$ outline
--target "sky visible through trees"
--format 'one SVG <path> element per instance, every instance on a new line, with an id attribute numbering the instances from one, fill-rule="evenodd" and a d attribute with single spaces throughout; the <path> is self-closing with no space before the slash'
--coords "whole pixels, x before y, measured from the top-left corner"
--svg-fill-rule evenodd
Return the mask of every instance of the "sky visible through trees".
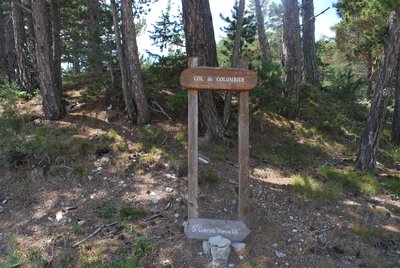
<path id="1" fill-rule="evenodd" d="M 329 7 L 331 7 L 330 9 L 316 18 L 315 26 L 316 28 L 315 35 L 317 41 L 323 36 L 332 37 L 336 34 L 329 29 L 340 21 L 336 13 L 336 10 L 332 7 L 332 3 L 330 1 L 320 0 L 316 0 L 314 3 L 315 14 L 317 14 Z M 159 52 L 155 46 L 151 47 L 152 43 L 146 31 L 151 31 L 155 22 L 160 20 L 161 11 L 166 9 L 167 1 L 164 1 L 159 1 L 151 6 L 152 9 L 146 17 L 147 27 L 138 37 L 138 41 L 139 53 L 143 54 L 145 49 L 151 48 L 151 52 L 159 54 Z M 224 0 L 223 6 L 219 0 L 210 0 L 210 7 L 212 14 L 215 35 L 217 43 L 226 34 L 220 29 L 228 24 L 222 20 L 219 15 L 221 13 L 225 16 L 231 16 L 231 11 L 234 4 L 235 0 Z M 176 14 L 180 8 L 181 2 L 176 0 L 172 2 L 172 10 L 173 14 Z M 274 0 L 274 2 L 279 2 L 281 1 Z"/>

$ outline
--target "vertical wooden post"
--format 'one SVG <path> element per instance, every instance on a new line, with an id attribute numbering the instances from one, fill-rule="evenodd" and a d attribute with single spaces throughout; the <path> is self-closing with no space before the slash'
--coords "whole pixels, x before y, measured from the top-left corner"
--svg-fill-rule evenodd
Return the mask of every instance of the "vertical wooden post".
<path id="1" fill-rule="evenodd" d="M 239 109 L 239 136 L 238 140 L 239 168 L 239 206 L 238 210 L 239 215 L 239 219 L 246 223 L 247 223 L 248 219 L 247 218 L 249 210 L 248 203 L 249 191 L 248 187 L 249 169 L 249 103 L 249 91 L 240 92 Z"/>
<path id="2" fill-rule="evenodd" d="M 198 196 L 198 90 L 194 89 L 189 89 L 188 92 L 188 218 L 198 218 L 198 204 L 197 200 Z M 189 68 L 194 68 L 198 67 L 198 58 L 194 57 L 189 57 L 188 64 Z"/>

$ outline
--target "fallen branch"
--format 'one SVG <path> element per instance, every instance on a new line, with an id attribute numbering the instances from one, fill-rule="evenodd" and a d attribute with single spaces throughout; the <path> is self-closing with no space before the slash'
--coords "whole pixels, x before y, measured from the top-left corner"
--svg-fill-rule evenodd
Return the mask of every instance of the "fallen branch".
<path id="1" fill-rule="evenodd" d="M 157 112 L 161 113 L 167 117 L 170 121 L 174 121 L 172 119 L 166 112 L 156 101 L 152 101 L 152 105 L 156 107 L 151 107 L 151 109 Z"/>
<path id="2" fill-rule="evenodd" d="M 237 168 L 239 168 L 239 165 L 236 163 L 232 162 L 228 160 L 224 160 L 224 162 L 233 166 Z"/>
<path id="3" fill-rule="evenodd" d="M 118 222 L 114 222 L 106 225 L 104 224 L 100 226 L 92 233 L 83 239 L 73 244 L 72 247 L 75 247 L 86 241 L 91 238 L 97 234 L 104 228 L 118 224 L 116 223 Z"/>
<path id="4" fill-rule="evenodd" d="M 154 219 L 159 217 L 163 217 L 163 215 L 159 213 L 155 214 L 149 217 L 145 218 L 141 221 L 146 222 L 147 222 Z"/>

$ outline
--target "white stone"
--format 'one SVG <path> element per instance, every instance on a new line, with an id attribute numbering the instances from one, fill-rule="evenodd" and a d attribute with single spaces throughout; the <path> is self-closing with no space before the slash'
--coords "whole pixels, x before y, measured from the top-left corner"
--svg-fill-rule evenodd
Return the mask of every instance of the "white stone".
<path id="1" fill-rule="evenodd" d="M 211 246 L 209 242 L 207 241 L 203 241 L 202 245 L 203 249 L 203 252 L 206 256 L 210 256 L 211 252 Z"/>
<path id="2" fill-rule="evenodd" d="M 276 251 L 275 254 L 278 258 L 286 257 L 286 254 L 282 252 Z"/>
<path id="3" fill-rule="evenodd" d="M 60 211 L 56 213 L 56 219 L 57 221 L 61 221 L 63 218 L 63 213 Z"/>
<path id="4" fill-rule="evenodd" d="M 180 216 L 179 212 L 178 214 L 177 212 L 174 216 L 176 217 L 174 218 L 179 218 Z"/>
<path id="5" fill-rule="evenodd" d="M 174 179 L 177 177 L 175 175 L 171 174 L 167 174 L 164 176 L 168 179 Z"/>
<path id="6" fill-rule="evenodd" d="M 243 255 L 239 255 L 239 259 L 242 260 L 245 258 Z"/>
<path id="7" fill-rule="evenodd" d="M 227 263 L 228 263 L 229 257 L 231 250 L 231 241 L 221 236 L 217 236 L 209 238 L 208 242 L 210 243 L 211 247 L 212 263 L 212 267 L 226 267 Z"/>
<path id="8" fill-rule="evenodd" d="M 76 223 L 79 225 L 83 225 L 85 222 L 85 220 L 81 220 Z"/>
<path id="9" fill-rule="evenodd" d="M 168 193 L 172 193 L 173 191 L 173 189 L 169 187 L 166 187 L 166 192 Z"/>
<path id="10" fill-rule="evenodd" d="M 159 202 L 159 198 L 156 193 L 152 192 L 150 194 L 151 198 L 151 202 L 154 204 L 157 204 Z"/>

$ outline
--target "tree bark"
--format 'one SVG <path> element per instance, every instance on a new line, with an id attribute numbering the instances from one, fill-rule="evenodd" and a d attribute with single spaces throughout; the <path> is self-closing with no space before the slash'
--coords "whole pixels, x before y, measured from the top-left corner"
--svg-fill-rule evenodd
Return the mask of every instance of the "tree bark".
<path id="1" fill-rule="evenodd" d="M 121 0 L 122 21 L 122 25 L 124 36 L 124 41 L 123 45 L 124 51 L 124 59 L 127 69 L 128 84 L 130 93 L 133 94 L 133 98 L 136 106 L 137 118 L 137 122 L 140 126 L 148 123 L 150 119 L 150 114 L 148 105 L 143 85 L 140 66 L 140 63 L 138 55 L 138 49 L 136 39 L 136 35 L 135 26 L 133 18 L 132 4 L 131 0 Z"/>
<path id="2" fill-rule="evenodd" d="M 51 0 L 50 4 L 51 12 L 50 11 L 51 17 L 52 41 L 52 48 L 54 65 L 53 69 L 54 73 L 54 88 L 56 92 L 60 99 L 62 95 L 62 81 L 61 58 L 61 43 L 60 32 L 61 26 L 60 28 L 59 0 Z"/>
<path id="3" fill-rule="evenodd" d="M 392 123 L 392 127 L 391 138 L 392 142 L 399 146 L 400 142 L 400 57 L 399 57 L 397 65 L 396 75 L 395 82 L 395 101 L 393 114 Z"/>
<path id="4" fill-rule="evenodd" d="M 182 6 L 184 26 L 186 47 L 186 52 L 188 57 L 197 57 L 201 58 L 206 66 L 217 67 L 218 65 L 217 53 L 211 14 L 208 0 L 182 0 Z M 218 117 L 215 103 L 211 91 L 201 91 L 199 95 L 200 103 L 201 121 L 205 131 L 205 138 L 208 140 L 215 139 L 226 144 L 230 143 L 229 139 L 226 137 L 224 128 Z"/>
<path id="5" fill-rule="evenodd" d="M 6 38 L 5 33 L 5 20 L 3 12 L 3 3 L 0 3 L 0 85 L 5 82 L 7 81 L 7 69 L 6 50 L 6 46 L 5 42 Z"/>
<path id="6" fill-rule="evenodd" d="M 7 65 L 7 72 L 9 80 L 12 81 L 17 79 L 16 69 L 18 68 L 16 59 L 15 46 L 13 28 L 11 14 L 11 1 L 9 0 L 5 0 L 7 1 L 3 1 L 5 5 L 8 9 L 9 11 L 7 15 L 6 13 L 4 18 L 5 22 L 5 27 L 4 31 L 5 37 L 5 49 Z"/>
<path id="7" fill-rule="evenodd" d="M 302 73 L 301 45 L 300 41 L 299 22 L 299 17 L 298 0 L 282 0 L 284 13 L 283 24 L 283 40 L 282 44 L 283 48 L 283 66 L 285 70 L 283 77 L 283 81 L 285 85 L 285 89 L 284 92 L 287 97 L 293 98 L 294 107 L 288 107 L 287 111 L 287 116 L 293 118 L 297 117 L 298 112 L 298 108 L 300 85 Z"/>
<path id="8" fill-rule="evenodd" d="M 65 112 L 61 102 L 61 96 L 59 91 L 55 87 L 57 82 L 54 75 L 54 67 L 53 52 L 51 48 L 50 25 L 48 14 L 49 14 L 46 4 L 46 0 L 34 0 L 34 4 L 32 1 L 32 10 L 34 29 L 36 44 L 36 55 L 42 99 L 43 99 L 43 111 L 46 119 L 57 120 L 63 116 Z"/>
<path id="9" fill-rule="evenodd" d="M 231 61 L 231 67 L 234 68 L 238 68 L 239 59 L 241 51 L 240 50 L 240 44 L 242 32 L 244 16 L 245 4 L 245 0 L 240 0 L 239 3 L 238 7 L 237 22 L 237 26 L 234 39 L 233 50 Z M 228 91 L 225 96 L 224 108 L 223 112 L 223 123 L 225 127 L 228 125 L 231 113 L 231 109 L 232 93 L 231 91 Z"/>
<path id="10" fill-rule="evenodd" d="M 31 70 L 29 70 L 29 64 L 26 52 L 26 38 L 24 20 L 21 5 L 21 0 L 12 0 L 11 2 L 12 20 L 14 36 L 15 49 L 17 58 L 18 68 L 18 72 L 19 80 L 23 89 L 28 93 L 33 94 L 34 90 L 32 80 Z"/>
<path id="11" fill-rule="evenodd" d="M 366 127 L 361 138 L 360 148 L 356 162 L 358 167 L 363 170 L 368 170 L 372 171 L 376 168 L 377 153 L 380 137 L 382 133 L 385 122 L 385 119 L 392 81 L 396 73 L 397 62 L 399 58 L 400 36 L 400 12 L 396 11 L 392 11 L 389 16 L 388 20 L 389 26 L 388 34 L 385 42 L 383 59 L 380 64 L 379 72 L 376 83 L 375 92 L 372 101 L 370 111 L 368 115 Z"/>
<path id="12" fill-rule="evenodd" d="M 102 52 L 100 48 L 101 41 L 100 18 L 100 5 L 99 0 L 87 0 L 88 16 L 86 22 L 88 37 L 88 62 L 90 69 L 99 75 L 102 71 Z"/>
<path id="13" fill-rule="evenodd" d="M 113 17 L 113 24 L 115 36 L 116 47 L 117 47 L 119 63 L 121 72 L 122 88 L 124 99 L 126 109 L 128 113 L 128 116 L 133 122 L 136 118 L 136 114 L 133 96 L 129 91 L 128 85 L 126 65 L 125 64 L 123 46 L 122 48 L 120 33 L 118 23 L 119 18 L 115 0 L 111 0 L 111 5 Z"/>
<path id="14" fill-rule="evenodd" d="M 302 0 L 302 34 L 303 56 L 303 66 L 305 79 L 306 83 L 314 85 L 320 85 L 319 74 L 316 55 L 315 44 L 315 26 L 314 7 L 313 0 Z"/>
<path id="15" fill-rule="evenodd" d="M 271 58 L 271 54 L 269 48 L 268 40 L 267 40 L 265 31 L 264 20 L 261 7 L 260 0 L 254 0 L 256 17 L 257 21 L 257 27 L 259 43 L 261 52 L 261 56 L 263 60 L 270 60 Z"/>

